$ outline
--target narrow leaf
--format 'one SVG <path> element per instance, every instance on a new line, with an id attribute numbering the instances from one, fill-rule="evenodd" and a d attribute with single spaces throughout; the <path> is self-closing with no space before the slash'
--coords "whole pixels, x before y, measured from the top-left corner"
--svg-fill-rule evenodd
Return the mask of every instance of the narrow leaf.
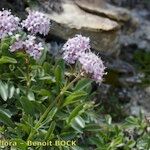
<path id="1" fill-rule="evenodd" d="M 59 108 L 56 107 L 52 108 L 52 110 L 48 113 L 47 117 L 43 123 L 44 124 L 49 122 L 52 121 L 52 120 L 58 109 Z"/>
<path id="2" fill-rule="evenodd" d="M 74 90 L 76 91 L 79 90 L 83 90 L 88 87 L 91 86 L 92 81 L 88 79 L 83 79 L 79 80 Z"/>
<path id="3" fill-rule="evenodd" d="M 0 59 L 0 64 L 12 63 L 16 64 L 14 63 L 17 63 L 17 60 L 13 58 L 5 56 L 2 56 Z"/>
<path id="4" fill-rule="evenodd" d="M 0 94 L 3 100 L 6 101 L 8 97 L 8 85 L 3 83 L 4 82 L 0 81 Z"/>
<path id="5" fill-rule="evenodd" d="M 73 103 L 81 99 L 82 98 L 83 98 L 88 94 L 86 92 L 82 91 L 76 91 L 74 92 L 66 98 L 64 103 L 63 106 L 65 106 L 69 104 Z"/>
<path id="6" fill-rule="evenodd" d="M 9 90 L 9 98 L 10 100 L 13 96 L 15 92 L 15 87 L 12 85 L 10 85 Z"/>
<path id="7" fill-rule="evenodd" d="M 61 67 L 57 65 L 57 67 L 55 69 L 55 75 L 56 81 L 59 85 L 62 81 L 62 71 Z"/>
<path id="8" fill-rule="evenodd" d="M 28 95 L 28 99 L 31 101 L 35 101 L 35 97 L 33 92 L 31 91 L 29 91 Z"/>
<path id="9" fill-rule="evenodd" d="M 83 108 L 84 104 L 80 104 L 82 105 L 77 106 L 71 113 L 67 121 L 69 125 L 72 120 L 73 119 L 77 116 L 78 116 L 81 111 L 83 111 Z"/>
<path id="10" fill-rule="evenodd" d="M 26 114 L 28 114 L 33 115 L 34 113 L 34 107 L 31 101 L 29 100 L 25 97 L 21 97 L 20 100 L 20 102 L 22 106 L 22 108 Z"/>
<path id="11" fill-rule="evenodd" d="M 50 139 L 51 135 L 52 135 L 55 128 L 56 124 L 55 122 L 52 122 L 49 128 L 45 137 L 45 141 L 46 140 Z"/>
<path id="12" fill-rule="evenodd" d="M 10 120 L 11 117 L 7 112 L 1 109 L 0 110 L 0 122 L 3 122 L 4 124 L 13 128 L 15 126 L 11 119 Z"/>
<path id="13" fill-rule="evenodd" d="M 80 117 L 82 116 L 77 116 L 71 123 L 71 125 L 74 129 L 80 133 L 82 133 L 82 130 L 85 126 L 85 121 Z"/>

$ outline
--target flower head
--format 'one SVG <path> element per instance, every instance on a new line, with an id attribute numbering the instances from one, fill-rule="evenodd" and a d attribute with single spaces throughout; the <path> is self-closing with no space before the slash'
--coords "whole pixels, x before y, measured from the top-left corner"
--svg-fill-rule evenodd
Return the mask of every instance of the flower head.
<path id="1" fill-rule="evenodd" d="M 27 39 L 25 40 L 24 45 L 26 52 L 35 59 L 39 59 L 40 58 L 42 54 L 42 50 L 44 50 L 44 48 L 41 42 L 37 44 L 35 40 L 37 38 L 34 36 L 28 35 Z"/>
<path id="2" fill-rule="evenodd" d="M 22 49 L 23 51 L 24 47 L 24 41 L 20 39 L 21 34 L 20 36 L 20 34 L 17 34 L 13 37 L 15 38 L 15 42 L 11 45 L 9 50 L 11 51 L 9 52 L 14 52 Z"/>
<path id="3" fill-rule="evenodd" d="M 90 39 L 86 37 L 84 37 L 81 35 L 76 35 L 75 37 L 70 39 L 64 44 L 63 49 L 64 53 L 63 54 L 64 61 L 65 59 L 68 63 L 73 64 L 74 64 L 76 60 L 80 57 L 81 54 L 85 52 L 90 50 Z"/>
<path id="4" fill-rule="evenodd" d="M 43 13 L 36 11 L 29 11 L 29 14 L 26 20 L 25 20 L 21 23 L 22 25 L 22 27 L 24 27 L 30 32 L 33 34 L 35 34 L 39 33 L 45 35 L 47 35 L 50 29 L 50 19 L 43 14 Z"/>
<path id="5" fill-rule="evenodd" d="M 4 10 L 0 11 L 0 39 L 1 39 L 9 35 L 13 35 L 11 34 L 18 29 L 19 29 L 19 20 L 20 22 L 19 18 L 12 15 L 10 10 Z"/>
<path id="6" fill-rule="evenodd" d="M 10 52 L 15 52 L 19 50 L 23 50 L 36 60 L 37 59 L 39 59 L 40 58 L 42 54 L 42 50 L 44 50 L 44 48 L 42 44 L 43 43 L 38 43 L 37 45 L 36 41 L 36 37 L 34 36 L 28 35 L 26 39 L 24 40 L 23 41 L 20 37 L 16 36 L 16 40 L 10 47 Z"/>
<path id="7" fill-rule="evenodd" d="M 10 52 L 14 52 L 19 50 L 24 49 L 24 42 L 21 40 L 19 40 L 15 42 L 10 46 Z"/>
<path id="8" fill-rule="evenodd" d="M 81 62 L 82 68 L 87 74 L 91 75 L 91 76 L 96 82 L 101 83 L 103 79 L 103 75 L 107 73 L 103 72 L 105 71 L 105 67 L 102 60 L 98 56 L 91 52 L 87 52 L 89 53 L 85 53 L 85 54 L 80 56 L 79 60 L 80 64 Z"/>

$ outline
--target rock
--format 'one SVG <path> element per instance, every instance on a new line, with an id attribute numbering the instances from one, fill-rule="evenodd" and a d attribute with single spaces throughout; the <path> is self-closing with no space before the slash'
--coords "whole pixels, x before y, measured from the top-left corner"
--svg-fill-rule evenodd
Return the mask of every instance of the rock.
<path id="1" fill-rule="evenodd" d="M 37 0 L 36 2 L 40 5 L 40 9 L 43 10 L 48 13 L 54 12 L 61 13 L 63 10 L 61 6 L 62 2 L 62 0 Z"/>
<path id="2" fill-rule="evenodd" d="M 76 35 L 74 34 L 81 34 L 85 36 L 90 37 L 91 41 L 92 48 L 99 51 L 104 52 L 106 53 L 104 54 L 110 54 L 115 53 L 115 55 L 119 48 L 118 43 L 118 38 L 119 24 L 115 21 L 109 19 L 105 17 L 98 16 L 90 13 L 88 13 L 81 9 L 72 1 L 67 0 L 63 3 L 62 4 L 63 12 L 59 14 L 55 12 L 51 13 L 46 13 L 47 16 L 53 21 L 53 25 L 51 28 L 50 34 L 62 38 L 66 40 L 72 37 Z"/>
<path id="3" fill-rule="evenodd" d="M 119 59 L 114 59 L 116 60 L 113 60 L 109 63 L 107 63 L 107 68 L 111 69 L 119 73 L 129 75 L 130 74 L 134 74 L 135 70 L 133 66 L 130 64 L 124 61 Z"/>
<path id="4" fill-rule="evenodd" d="M 118 6 L 131 8 L 140 7 L 149 9 L 150 8 L 150 4 L 149 0 L 107 0 L 110 2 Z"/>
<path id="5" fill-rule="evenodd" d="M 135 107 L 139 107 L 144 110 L 145 113 L 150 112 L 150 107 L 149 102 L 150 104 L 150 98 L 149 98 L 150 96 L 144 89 L 136 87 L 135 87 L 131 89 L 130 92 L 131 101 L 130 102 L 130 106 Z"/>
<path id="6" fill-rule="evenodd" d="M 124 47 L 129 47 L 134 45 L 138 48 L 137 49 L 147 50 L 145 51 L 150 51 L 150 22 L 147 18 L 150 14 L 147 10 L 141 10 L 139 11 L 138 9 L 134 9 L 133 11 L 132 9 L 132 18 L 134 18 L 134 20 L 138 20 L 138 24 L 137 29 L 133 32 L 129 33 L 129 28 L 127 28 L 125 32 L 121 34 L 120 38 L 120 42 L 123 47 L 126 46 Z"/>
<path id="7" fill-rule="evenodd" d="M 7 9 L 12 9 L 10 10 L 14 13 L 12 14 L 15 14 L 20 17 L 23 17 L 25 14 L 25 7 L 24 0 L 10 0 L 12 1 L 8 0 L 1 0 L 0 3 L 0 10 L 4 9 L 2 8 Z"/>
<path id="8" fill-rule="evenodd" d="M 150 86 L 148 86 L 147 88 L 146 86 L 145 92 L 146 90 L 147 94 L 149 94 L 150 97 Z"/>
<path id="9" fill-rule="evenodd" d="M 96 13 L 96 14 L 101 16 L 105 16 L 111 19 L 118 21 L 128 21 L 130 18 L 131 17 L 129 11 L 126 9 L 122 9 L 124 8 L 114 6 L 104 2 L 103 0 L 88 0 L 90 1 L 86 0 L 75 0 L 76 4 L 81 8 L 84 10 L 88 11 L 86 12 Z"/>
<path id="10" fill-rule="evenodd" d="M 121 84 L 121 85 L 126 86 L 130 86 L 137 85 L 142 83 L 143 75 L 141 74 L 136 74 L 138 75 L 134 75 L 129 77 L 120 77 L 119 80 Z"/>
<path id="11" fill-rule="evenodd" d="M 138 106 L 132 106 L 130 109 L 130 114 L 134 116 L 139 116 L 140 112 L 144 110 L 140 107 Z"/>

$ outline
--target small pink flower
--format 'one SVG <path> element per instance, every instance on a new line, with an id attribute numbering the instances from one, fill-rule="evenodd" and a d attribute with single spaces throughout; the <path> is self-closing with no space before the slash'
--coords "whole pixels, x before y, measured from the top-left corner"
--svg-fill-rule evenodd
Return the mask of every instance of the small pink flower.
<path id="1" fill-rule="evenodd" d="M 21 40 L 19 40 L 17 41 L 10 46 L 10 52 L 14 52 L 19 50 L 24 49 L 24 42 Z"/>

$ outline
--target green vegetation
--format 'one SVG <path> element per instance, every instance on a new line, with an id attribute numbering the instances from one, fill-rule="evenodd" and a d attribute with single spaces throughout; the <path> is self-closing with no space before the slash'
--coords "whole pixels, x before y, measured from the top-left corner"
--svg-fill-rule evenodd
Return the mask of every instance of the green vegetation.
<path id="1" fill-rule="evenodd" d="M 0 101 L 1 105 L 0 110 L 0 121 L 1 125 L 0 130 L 2 140 L 10 140 L 17 143 L 17 145 L 11 147 L 15 150 L 28 150 L 27 140 L 38 141 L 52 141 L 53 144 L 57 140 L 61 141 L 64 140 L 66 141 L 71 140 L 76 141 L 77 146 L 58 146 L 54 145 L 51 147 L 30 146 L 35 150 L 55 149 L 64 150 L 84 150 L 88 149 L 103 150 L 131 150 L 135 149 L 140 150 L 146 150 L 150 149 L 150 142 L 149 121 L 144 118 L 141 113 L 141 118 L 132 117 L 128 117 L 123 124 L 116 124 L 110 115 L 108 115 L 112 110 L 107 112 L 107 114 L 102 113 L 94 102 L 93 100 L 95 95 L 92 91 L 91 85 L 92 81 L 87 78 L 84 78 L 77 75 L 78 71 L 71 67 L 67 67 L 61 58 L 56 60 L 49 55 L 46 55 L 46 49 L 41 59 L 37 62 L 26 54 L 22 52 L 10 53 L 8 49 L 12 41 L 11 37 L 1 41 L 0 60 Z M 118 111 L 121 112 L 116 104 L 117 112 L 115 118 L 121 115 Z M 148 63 L 148 55 L 144 55 L 144 63 Z M 137 54 L 136 56 L 136 60 L 143 62 Z M 7 149 L 9 146 L 1 146 L 1 149 Z M 112 97 L 112 102 L 116 103 L 116 99 Z"/>

